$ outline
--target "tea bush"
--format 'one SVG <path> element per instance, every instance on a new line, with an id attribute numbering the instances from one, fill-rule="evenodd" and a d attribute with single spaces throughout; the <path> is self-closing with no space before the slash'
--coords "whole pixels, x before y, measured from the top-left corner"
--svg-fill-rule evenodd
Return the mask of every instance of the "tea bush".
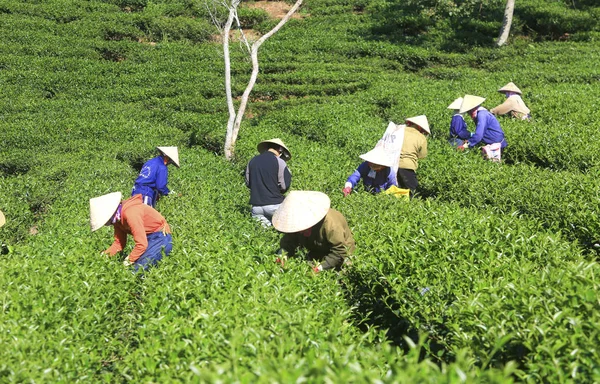
<path id="1" fill-rule="evenodd" d="M 546 3 L 532 0 L 517 4 L 511 44 L 499 50 L 486 45 L 496 37 L 503 2 L 408 2 L 404 4 L 358 0 L 310 0 L 303 5 L 302 18 L 292 20 L 260 48 L 260 73 L 240 131 L 233 163 L 221 158 L 227 117 L 221 46 L 211 39 L 215 31 L 204 5 L 193 1 L 70 1 L 20 2 L 5 0 L 0 5 L 0 147 L 0 208 L 8 218 L 0 239 L 15 249 L 0 258 L 0 382 L 222 381 L 227 382 L 599 382 L 597 254 L 591 244 L 598 239 L 598 115 L 593 96 L 599 93 L 596 6 L 588 1 Z M 343 272 L 313 275 L 305 261 L 291 258 L 284 269 L 273 262 L 280 235 L 251 221 L 243 172 L 260 141 L 279 136 L 291 150 L 292 188 L 324 191 L 348 220 L 358 246 L 350 267 Z M 140 278 L 123 268 L 121 260 L 98 255 L 113 240 L 110 227 L 89 234 L 89 198 L 120 190 L 126 198 L 142 163 L 155 155 L 157 145 L 178 145 L 182 167 L 169 169 L 169 187 L 179 193 L 161 199 L 157 207 L 173 228 L 174 250 L 160 265 Z M 341 192 L 344 182 L 383 133 L 387 124 L 425 113 L 431 128 L 428 157 L 419 163 L 420 196 L 408 202 L 367 194 L 360 188 L 344 199 Z M 462 94 L 480 94 L 489 108 L 504 101 L 497 89 L 512 80 L 522 89 L 533 116 L 531 123 L 500 117 L 509 145 L 503 165 L 484 162 L 475 150 L 458 153 L 445 142 L 451 115 L 446 105 Z M 251 65 L 242 47 L 232 44 L 233 98 L 242 95 Z M 245 25 L 263 33 L 278 21 L 258 10 L 241 10 Z M 421 33 L 388 29 L 410 23 Z"/>

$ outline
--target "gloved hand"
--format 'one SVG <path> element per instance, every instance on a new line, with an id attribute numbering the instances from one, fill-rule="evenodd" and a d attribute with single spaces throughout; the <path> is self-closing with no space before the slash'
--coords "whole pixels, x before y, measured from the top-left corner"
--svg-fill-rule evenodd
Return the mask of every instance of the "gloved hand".
<path id="1" fill-rule="evenodd" d="M 283 256 L 279 257 L 278 256 L 275 260 L 275 262 L 281 265 L 281 267 L 284 267 L 285 265 L 285 259 L 287 259 Z"/>
<path id="2" fill-rule="evenodd" d="M 467 141 L 466 140 L 463 144 L 457 147 L 457 150 L 462 151 L 465 149 L 467 149 L 469 146 L 469 142 Z"/>
<path id="3" fill-rule="evenodd" d="M 345 187 L 345 189 L 344 187 L 342 191 L 344 195 L 344 197 L 345 197 L 349 195 L 351 193 L 352 189 L 351 187 Z"/>
<path id="4" fill-rule="evenodd" d="M 314 273 L 318 273 L 324 270 L 323 269 L 323 268 L 321 264 L 320 264 L 316 266 L 312 268 L 312 269 Z"/>
<path id="5" fill-rule="evenodd" d="M 123 262 L 123 265 L 126 267 L 128 267 L 132 265 L 133 264 L 130 260 L 129 257 L 126 257 Z"/>

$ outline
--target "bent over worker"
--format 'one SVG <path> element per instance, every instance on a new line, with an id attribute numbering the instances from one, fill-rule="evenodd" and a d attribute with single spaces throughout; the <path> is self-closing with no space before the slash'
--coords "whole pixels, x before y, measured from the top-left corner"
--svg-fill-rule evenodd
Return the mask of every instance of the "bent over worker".
<path id="1" fill-rule="evenodd" d="M 114 243 L 103 253 L 113 256 L 123 250 L 126 245 L 128 235 L 132 235 L 135 244 L 133 249 L 123 262 L 125 266 L 133 265 L 136 272 L 142 267 L 145 271 L 151 266 L 156 264 L 162 259 L 163 255 L 169 255 L 172 249 L 172 237 L 170 228 L 164 217 L 156 210 L 142 202 L 142 195 L 139 194 L 121 202 L 121 192 L 116 192 L 90 199 L 90 223 L 92 232 L 106 225 L 114 227 Z"/>
<path id="2" fill-rule="evenodd" d="M 522 92 L 512 81 L 497 91 L 505 94 L 506 100 L 501 104 L 491 109 L 490 112 L 495 115 L 503 115 L 510 114 L 512 117 L 523 120 L 529 120 L 531 117 L 529 108 L 527 107 L 522 99 Z"/>
<path id="3" fill-rule="evenodd" d="M 467 112 L 475 123 L 476 127 L 475 131 L 472 136 L 456 149 L 461 150 L 469 147 L 473 147 L 481 143 L 486 144 L 485 151 L 493 151 L 495 154 L 491 160 L 500 160 L 500 153 L 506 148 L 507 144 L 504 133 L 496 117 L 485 108 L 481 106 L 485 98 L 472 95 L 465 95 L 459 112 L 463 113 Z"/>
<path id="4" fill-rule="evenodd" d="M 257 147 L 260 154 L 251 159 L 246 168 L 245 177 L 245 182 L 250 191 L 251 216 L 260 222 L 263 227 L 270 227 L 272 218 L 275 212 L 284 199 L 283 194 L 290 188 L 292 175 L 287 166 L 286 161 L 292 158 L 289 150 L 279 138 L 268 140 L 260 142 Z"/>
<path id="5" fill-rule="evenodd" d="M 405 122 L 406 126 L 404 134 L 404 140 L 402 146 L 401 153 L 398 165 L 397 178 L 398 186 L 405 189 L 410 189 L 411 198 L 415 194 L 418 187 L 418 182 L 416 174 L 419 159 L 424 159 L 427 155 L 427 140 L 426 136 L 430 134 L 430 131 L 427 119 L 425 115 L 421 115 L 415 117 L 407 118 Z"/>
<path id="6" fill-rule="evenodd" d="M 395 159 L 384 151 L 382 147 L 376 147 L 370 151 L 359 156 L 364 162 L 360 164 L 356 170 L 349 176 L 342 191 L 345 198 L 358 183 L 362 179 L 365 190 L 374 194 L 384 191 L 393 186 L 397 186 L 396 175 L 391 169 L 395 164 Z"/>
<path id="7" fill-rule="evenodd" d="M 152 207 L 156 207 L 156 203 L 160 196 L 168 195 L 171 192 L 167 186 L 168 180 L 168 165 L 173 164 L 178 167 L 180 167 L 177 147 L 156 147 L 160 155 L 147 161 L 142 167 L 138 176 L 134 183 L 131 196 L 138 194 L 142 194 L 143 203 Z"/>
<path id="8" fill-rule="evenodd" d="M 312 270 L 317 273 L 324 270 L 335 269 L 339 270 L 347 259 L 353 253 L 355 246 L 353 236 L 346 220 L 340 212 L 330 207 L 330 199 L 326 194 L 314 191 L 291 191 L 273 217 L 273 227 L 284 234 L 280 241 L 280 261 L 287 256 L 294 256 L 299 248 L 305 248 L 308 252 L 307 259 L 317 263 Z"/>
<path id="9" fill-rule="evenodd" d="M 460 97 L 452 102 L 447 108 L 453 110 L 454 114 L 451 121 L 448 142 L 455 147 L 461 145 L 463 141 L 468 139 L 471 137 L 471 133 L 468 130 L 467 125 L 461 113 L 459 113 L 460 107 L 464 98 Z"/>

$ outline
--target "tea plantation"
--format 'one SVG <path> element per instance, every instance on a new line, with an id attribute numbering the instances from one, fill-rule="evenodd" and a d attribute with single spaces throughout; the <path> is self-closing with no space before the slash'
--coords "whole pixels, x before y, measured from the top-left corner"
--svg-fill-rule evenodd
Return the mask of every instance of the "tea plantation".
<path id="1" fill-rule="evenodd" d="M 298 15 L 260 48 L 261 71 L 238 137 L 234 162 L 225 161 L 222 150 L 227 119 L 222 48 L 205 3 L 199 0 L 0 0 L 0 208 L 8 218 L 0 237 L 14 251 L 0 256 L 0 383 L 145 382 L 339 383 L 484 382 L 600 383 L 600 268 L 594 243 L 600 239 L 600 7 L 595 0 L 517 0 L 510 44 L 494 48 L 505 6 L 502 0 L 306 0 Z M 280 137 L 291 150 L 292 189 L 324 191 L 348 220 L 358 246 L 351 266 L 341 273 L 313 273 L 305 261 L 293 259 L 282 268 L 273 262 L 280 235 L 253 222 L 242 174 L 261 140 Z M 127 197 L 142 163 L 155 155 L 154 146 L 178 145 L 182 167 L 170 168 L 169 187 L 179 193 L 160 200 L 157 207 L 172 226 L 174 252 L 142 279 L 123 267 L 120 259 L 99 255 L 112 242 L 112 228 L 89 232 L 89 198 L 120 190 Z M 343 199 L 343 183 L 391 122 L 425 113 L 430 122 L 429 155 L 419 166 L 420 195 L 409 202 L 358 191 Z M 484 162 L 477 150 L 457 152 L 445 142 L 452 113 L 446 106 L 463 94 L 485 96 L 488 109 L 504 101 L 497 89 L 511 80 L 520 87 L 533 116 L 531 123 L 500 117 L 509 145 L 502 164 Z M 240 96 L 250 75 L 250 62 L 240 43 L 231 45 L 234 98 Z M 239 18 L 244 28 L 264 34 L 278 22 L 267 11 L 242 5 Z"/>

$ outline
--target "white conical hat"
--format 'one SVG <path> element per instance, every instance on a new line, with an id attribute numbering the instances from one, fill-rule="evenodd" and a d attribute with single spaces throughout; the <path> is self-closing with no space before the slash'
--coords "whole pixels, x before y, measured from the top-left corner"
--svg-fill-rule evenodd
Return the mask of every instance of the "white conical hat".
<path id="1" fill-rule="evenodd" d="M 1 227 L 6 223 L 6 219 L 5 216 L 1 210 L 0 213 L 0 227 Z"/>
<path id="2" fill-rule="evenodd" d="M 272 220 L 273 225 L 278 231 L 286 233 L 293 233 L 305 230 L 313 226 L 325 217 L 330 207 L 330 200 L 328 196 L 322 192 L 312 191 L 291 191 L 284 200 L 274 214 Z"/>
<path id="3" fill-rule="evenodd" d="M 169 158 L 177 167 L 180 167 L 178 152 L 178 148 L 175 146 L 171 146 L 169 147 L 156 147 L 159 151 Z"/>
<path id="4" fill-rule="evenodd" d="M 283 152 L 282 156 L 281 156 L 283 160 L 287 161 L 291 159 L 291 153 L 285 144 L 284 144 L 282 140 L 278 138 L 273 138 L 275 139 L 265 140 L 261 142 L 257 145 L 257 150 L 261 153 L 262 153 L 268 149 L 268 144 L 275 144 L 280 146 L 284 149 Z"/>
<path id="5" fill-rule="evenodd" d="M 460 109 L 460 107 L 463 101 L 463 99 L 464 98 L 460 97 L 456 99 L 446 108 L 449 109 L 456 110 Z"/>
<path id="6" fill-rule="evenodd" d="M 364 154 L 361 154 L 359 157 L 364 160 L 371 163 L 387 167 L 393 167 L 397 162 L 394 155 L 391 151 L 387 151 L 380 146 L 379 146 Z"/>
<path id="7" fill-rule="evenodd" d="M 413 123 L 417 125 L 423 129 L 429 134 L 431 133 L 429 128 L 428 121 L 425 115 L 422 115 L 414 117 L 408 118 L 405 120 Z"/>
<path id="8" fill-rule="evenodd" d="M 473 109 L 477 107 L 483 103 L 486 99 L 482 97 L 471 95 L 465 95 L 459 111 L 459 113 L 464 113 Z"/>
<path id="9" fill-rule="evenodd" d="M 520 89 L 512 82 L 509 82 L 503 87 L 498 90 L 498 92 L 514 92 L 520 94 L 518 95 L 522 95 L 522 93 Z"/>
<path id="10" fill-rule="evenodd" d="M 111 193 L 90 199 L 90 224 L 92 232 L 104 226 L 113 215 L 117 209 L 121 200 L 122 195 L 120 191 Z"/>

